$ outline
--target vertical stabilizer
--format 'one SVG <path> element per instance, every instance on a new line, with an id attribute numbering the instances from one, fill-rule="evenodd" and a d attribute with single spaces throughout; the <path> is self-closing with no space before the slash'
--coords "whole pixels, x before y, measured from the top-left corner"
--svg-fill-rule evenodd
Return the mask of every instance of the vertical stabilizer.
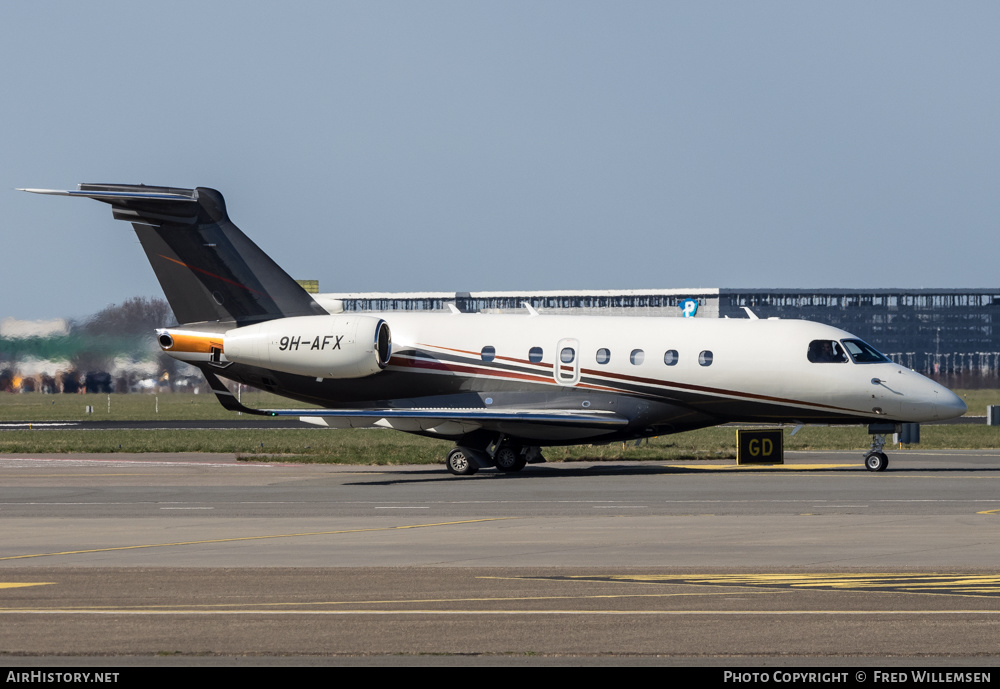
<path id="1" fill-rule="evenodd" d="M 81 184 L 78 191 L 62 191 L 25 189 L 32 192 L 92 198 L 110 204 L 115 218 L 131 222 L 168 301 L 179 322 L 234 321 L 241 325 L 284 317 L 322 314 L 326 312 L 298 284 L 229 220 L 223 196 L 216 190 L 201 187 L 190 189 L 136 185 Z"/>

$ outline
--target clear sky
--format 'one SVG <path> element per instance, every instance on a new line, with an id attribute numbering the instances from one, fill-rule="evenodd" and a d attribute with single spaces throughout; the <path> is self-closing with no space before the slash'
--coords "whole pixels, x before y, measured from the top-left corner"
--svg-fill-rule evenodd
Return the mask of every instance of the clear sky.
<path id="1" fill-rule="evenodd" d="M 161 294 L 129 224 L 112 220 L 109 207 L 90 200 L 20 194 L 14 187 L 74 188 L 79 181 L 213 187 L 225 193 L 232 219 L 294 277 L 319 279 L 322 291 L 413 291 L 691 287 L 984 287 L 1000 285 L 997 273 L 1000 207 L 1000 2 L 605 2 L 532 0 L 528 2 L 108 2 L 6 2 L 0 9 L 0 318 L 81 317 L 129 297 Z"/>

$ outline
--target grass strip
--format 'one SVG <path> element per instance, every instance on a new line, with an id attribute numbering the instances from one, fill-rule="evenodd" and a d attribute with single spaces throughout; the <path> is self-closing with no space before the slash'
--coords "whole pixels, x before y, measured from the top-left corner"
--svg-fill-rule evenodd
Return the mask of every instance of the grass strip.
<path id="1" fill-rule="evenodd" d="M 236 454 L 241 460 L 376 465 L 441 463 L 453 442 L 380 429 L 337 430 L 317 428 L 313 429 L 177 430 L 14 430 L 0 432 L 0 454 L 195 452 Z M 736 458 L 736 427 L 717 427 L 650 439 L 637 445 L 633 442 L 545 448 L 544 453 L 548 461 L 662 461 Z M 1000 449 L 1000 428 L 981 425 L 922 426 L 920 444 L 909 447 L 924 450 L 959 449 Z M 792 436 L 787 428 L 785 434 L 785 450 L 841 450 L 858 452 L 859 457 L 869 447 L 870 439 L 864 427 L 807 427 Z"/>

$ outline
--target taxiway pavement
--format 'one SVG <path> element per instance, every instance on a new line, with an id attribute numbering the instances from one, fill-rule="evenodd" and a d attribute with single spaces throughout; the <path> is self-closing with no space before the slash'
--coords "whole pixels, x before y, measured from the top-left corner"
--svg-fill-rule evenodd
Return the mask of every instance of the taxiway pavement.
<path id="1" fill-rule="evenodd" d="M 859 453 L 789 453 L 786 467 L 744 468 L 729 462 L 541 465 L 511 476 L 485 471 L 471 477 L 452 477 L 441 467 L 356 467 L 244 463 L 228 455 L 104 455 L 0 456 L 0 649 L 32 658 L 59 653 L 154 657 L 158 653 L 179 653 L 178 659 L 234 654 L 353 659 L 369 654 L 497 659 L 560 658 L 631 658 L 637 662 L 751 662 L 894 663 L 968 662 L 992 665 L 1000 639 L 1000 457 L 997 451 L 909 452 L 891 453 L 891 470 L 873 475 L 862 468 Z"/>

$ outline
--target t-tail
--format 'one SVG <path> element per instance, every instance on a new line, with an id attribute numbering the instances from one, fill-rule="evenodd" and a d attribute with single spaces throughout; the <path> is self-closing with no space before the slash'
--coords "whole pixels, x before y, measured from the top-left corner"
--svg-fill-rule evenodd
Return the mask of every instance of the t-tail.
<path id="1" fill-rule="evenodd" d="M 81 184 L 76 191 L 22 189 L 34 193 L 87 197 L 110 204 L 115 218 L 131 222 L 167 299 L 179 323 L 234 322 L 240 326 L 286 317 L 326 314 L 309 294 L 229 220 L 222 194 L 213 189 L 200 187 L 192 189 L 138 185 Z"/>

